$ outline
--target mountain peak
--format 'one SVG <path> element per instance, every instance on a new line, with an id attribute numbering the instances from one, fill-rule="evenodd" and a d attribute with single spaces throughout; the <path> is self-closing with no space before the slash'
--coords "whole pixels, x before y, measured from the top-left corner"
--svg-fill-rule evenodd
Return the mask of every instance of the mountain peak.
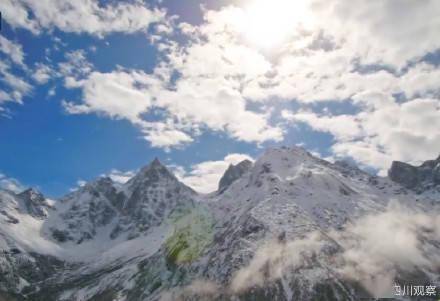
<path id="1" fill-rule="evenodd" d="M 437 159 L 433 160 L 428 160 L 424 162 L 419 166 L 414 166 L 410 164 L 398 161 L 393 161 L 391 167 L 388 172 L 389 178 L 394 181 L 409 189 L 426 188 L 437 185 L 440 185 L 440 155 Z"/>
<path id="2" fill-rule="evenodd" d="M 18 194 L 18 196 L 23 202 L 24 206 L 29 214 L 33 216 L 42 218 L 47 216 L 45 208 L 49 207 L 48 206 L 48 205 L 45 198 L 42 193 L 37 190 L 34 188 L 30 188 Z"/>
<path id="3" fill-rule="evenodd" d="M 155 166 L 160 167 L 158 166 L 163 166 L 158 157 L 155 157 L 151 163 L 150 162 L 150 166 Z"/>
<path id="4" fill-rule="evenodd" d="M 34 188 L 29 188 L 25 190 L 18 194 L 18 196 L 25 197 L 33 199 L 40 199 L 40 198 L 44 199 L 44 197 L 42 193 L 36 189 Z"/>
<path id="5" fill-rule="evenodd" d="M 147 165 L 142 168 L 135 176 L 126 183 L 126 186 L 131 186 L 135 184 L 138 185 L 146 181 L 150 183 L 159 181 L 162 179 L 172 179 L 177 181 L 177 179 L 171 171 L 169 171 L 167 167 L 163 165 L 157 157 Z"/>
<path id="6" fill-rule="evenodd" d="M 158 157 L 155 157 L 149 164 L 143 167 L 140 171 L 140 173 L 145 173 L 152 170 L 160 170 L 169 172 L 165 165 L 160 161 Z"/>
<path id="7" fill-rule="evenodd" d="M 235 181 L 248 171 L 249 171 L 253 164 L 250 160 L 245 159 L 236 165 L 230 164 L 228 168 L 220 180 L 218 188 L 218 191 L 221 192 L 225 190 L 228 187 Z"/>
<path id="8" fill-rule="evenodd" d="M 298 146 L 291 146 L 289 147 L 284 146 L 280 147 L 270 148 L 267 149 L 262 157 L 264 158 L 273 157 L 280 157 L 284 156 L 295 157 L 300 158 L 313 157 L 307 150 L 302 147 Z"/>

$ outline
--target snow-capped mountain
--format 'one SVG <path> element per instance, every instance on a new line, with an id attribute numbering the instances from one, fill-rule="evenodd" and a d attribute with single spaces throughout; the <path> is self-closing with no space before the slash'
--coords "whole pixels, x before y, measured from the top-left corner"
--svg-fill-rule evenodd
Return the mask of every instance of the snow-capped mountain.
<path id="1" fill-rule="evenodd" d="M 269 149 L 254 163 L 247 161 L 229 167 L 220 181 L 218 192 L 201 196 L 182 183 L 156 159 L 123 185 L 115 183 L 109 178 L 100 178 L 57 200 L 49 200 L 33 188 L 19 194 L 0 190 L 0 300 L 310 300 L 357 300 L 361 297 L 389 296 L 395 283 L 406 285 L 440 285 L 440 237 L 438 164 L 440 158 L 416 167 L 394 162 L 388 178 L 374 176 L 343 162 L 331 163 L 313 156 L 301 147 Z"/>

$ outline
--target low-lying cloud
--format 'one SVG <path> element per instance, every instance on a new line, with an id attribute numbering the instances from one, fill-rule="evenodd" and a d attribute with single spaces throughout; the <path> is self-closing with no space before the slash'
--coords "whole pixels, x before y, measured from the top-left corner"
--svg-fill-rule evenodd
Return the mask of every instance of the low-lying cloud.
<path id="1" fill-rule="evenodd" d="M 305 268 L 315 268 L 322 266 L 332 272 L 325 276 L 331 281 L 334 277 L 359 284 L 372 296 L 377 298 L 394 296 L 394 284 L 405 285 L 415 284 L 422 285 L 426 283 L 398 283 L 404 279 L 411 281 L 411 276 L 417 275 L 417 281 L 428 281 L 434 285 L 438 280 L 431 275 L 438 275 L 440 267 L 440 217 L 411 208 L 405 207 L 392 201 L 383 213 L 368 215 L 346 226 L 343 230 L 333 230 L 327 233 L 315 231 L 305 237 L 289 241 L 285 241 L 277 239 L 271 240 L 264 244 L 255 252 L 254 256 L 246 266 L 240 269 L 232 276 L 228 285 L 222 286 L 210 280 L 197 280 L 190 285 L 173 292 L 166 293 L 163 297 L 174 298 L 162 300 L 183 300 L 192 296 L 211 297 L 219 295 L 235 295 L 244 293 L 254 288 L 264 287 L 282 278 L 290 278 L 288 273 L 296 273 Z M 318 277 L 309 281 L 319 281 L 323 277 Z"/>
<path id="2" fill-rule="evenodd" d="M 384 213 L 366 216 L 342 232 L 332 234 L 336 241 L 341 244 L 344 250 L 341 256 L 343 266 L 337 267 L 338 272 L 343 276 L 359 282 L 375 297 L 382 297 L 391 291 L 399 273 L 409 273 L 413 272 L 434 273 L 440 268 L 440 218 L 434 215 L 415 211 L 392 202 Z"/>

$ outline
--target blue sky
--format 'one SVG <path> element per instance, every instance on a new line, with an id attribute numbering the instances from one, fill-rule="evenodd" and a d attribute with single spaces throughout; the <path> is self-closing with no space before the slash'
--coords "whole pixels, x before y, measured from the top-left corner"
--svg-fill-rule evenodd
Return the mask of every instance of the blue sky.
<path id="1" fill-rule="evenodd" d="M 124 180 L 156 156 L 172 168 L 184 182 L 202 192 L 212 191 L 226 167 L 245 158 L 256 158 L 266 147 L 298 144 L 329 160 L 343 158 L 355 161 L 361 166 L 383 175 L 393 159 L 415 163 L 436 157 L 440 151 L 439 59 L 440 39 L 439 2 L 318 0 L 296 1 L 279 0 L 203 1 L 77 1 L 68 7 L 68 1 L 7 1 L 0 3 L 3 19 L 0 43 L 0 186 L 35 186 L 50 196 L 60 196 L 83 182 L 105 174 Z"/>

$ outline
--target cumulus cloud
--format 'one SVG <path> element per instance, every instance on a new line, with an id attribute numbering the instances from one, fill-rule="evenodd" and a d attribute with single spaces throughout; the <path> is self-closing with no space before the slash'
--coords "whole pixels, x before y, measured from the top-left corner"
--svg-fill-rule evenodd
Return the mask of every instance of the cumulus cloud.
<path id="1" fill-rule="evenodd" d="M 152 146 L 169 149 L 190 143 L 203 131 L 226 133 L 231 139 L 259 144 L 270 141 L 282 141 L 286 132 L 284 125 L 277 123 L 277 117 L 288 119 L 292 123 L 306 123 L 316 130 L 334 135 L 333 156 L 350 156 L 362 164 L 377 168 L 383 174 L 393 159 L 415 162 L 437 156 L 439 136 L 435 102 L 439 101 L 440 87 L 437 83 L 440 69 L 423 58 L 439 49 L 438 31 L 440 6 L 435 0 L 421 2 L 407 1 L 400 2 L 331 0 L 307 0 L 301 6 L 302 15 L 290 25 L 288 38 L 278 47 L 263 49 L 251 41 L 242 25 L 247 13 L 245 7 L 230 5 L 214 10 L 203 8 L 203 21 L 197 25 L 173 22 L 167 24 L 174 27 L 171 36 L 169 30 L 161 29 L 166 34 L 152 39 L 160 54 L 155 70 L 150 75 L 138 70 L 116 70 L 106 73 L 89 70 L 93 66 L 86 66 L 80 76 L 71 74 L 67 64 L 61 72 L 65 78 L 66 87 L 82 89 L 83 98 L 79 101 L 65 103 L 66 110 L 71 113 L 97 113 L 113 118 L 129 120 L 138 126 Z M 356 107 L 356 112 L 326 113 L 314 112 L 311 105 L 317 102 L 346 102 Z M 279 116 L 273 116 L 278 101 L 297 104 L 301 108 L 294 112 L 285 111 Z M 420 130 L 426 126 L 426 133 Z M 155 115 L 156 108 L 161 114 Z"/>
<path id="2" fill-rule="evenodd" d="M 219 181 L 230 164 L 236 165 L 244 160 L 254 161 L 251 157 L 245 154 L 240 154 L 236 153 L 225 156 L 223 160 L 213 161 L 207 161 L 192 165 L 189 171 L 179 166 L 171 166 L 171 168 L 182 182 L 191 187 L 198 192 L 207 193 L 215 191 L 218 187 Z"/>
<path id="3" fill-rule="evenodd" d="M 143 130 L 145 134 L 145 139 L 149 141 L 153 147 L 163 148 L 167 151 L 169 151 L 171 147 L 176 147 L 192 142 L 193 138 L 186 133 L 181 130 L 177 129 L 173 123 L 169 123 L 155 122 L 157 123 L 152 123 L 148 126 L 145 126 Z"/>
<path id="4" fill-rule="evenodd" d="M 77 83 L 82 88 L 83 94 L 83 103 L 78 105 L 71 103 L 65 103 L 65 107 L 68 112 L 74 114 L 96 112 L 108 115 L 109 117 L 121 119 L 127 119 L 135 123 L 141 123 L 140 114 L 146 111 L 151 104 L 151 97 L 149 89 L 154 80 L 146 74 L 142 72 L 132 72 L 118 71 L 111 73 L 102 73 L 94 71 L 84 80 Z"/>
<path id="5" fill-rule="evenodd" d="M 354 101 L 362 107 L 359 113 L 352 115 L 332 115 L 318 114 L 311 112 L 300 112 L 296 113 L 285 111 L 283 117 L 290 121 L 307 123 L 314 130 L 332 134 L 336 141 L 332 148 L 335 155 L 340 157 L 349 156 L 366 166 L 372 166 L 381 170 L 381 174 L 385 174 L 390 165 L 392 160 L 399 160 L 416 164 L 428 159 L 436 158 L 440 150 L 440 100 L 432 98 L 418 98 L 400 103 L 392 97 L 382 93 L 363 93 L 355 96 Z"/>
<path id="6" fill-rule="evenodd" d="M 440 25 L 440 21 L 436 17 L 440 10 L 440 4 L 434 0 L 425 1 L 424 3 L 407 0 L 397 2 L 376 0 L 367 2 L 360 0 L 353 1 L 341 0 L 324 1 L 320 0 L 311 0 L 311 4 L 315 10 L 315 16 L 319 26 L 338 40 L 342 40 L 347 51 L 351 50 L 356 55 L 366 64 L 384 64 L 393 66 L 398 68 L 406 65 L 408 61 L 419 58 L 430 52 L 434 51 L 440 47 L 440 41 L 437 35 L 437 30 Z M 368 40 L 368 43 L 363 42 Z"/>
<path id="7" fill-rule="evenodd" d="M 143 118 L 143 114 L 149 113 L 153 107 L 155 98 L 157 94 L 156 90 L 161 89 L 162 84 L 154 75 L 150 75 L 140 71 L 133 71 L 121 70 L 108 73 L 103 73 L 94 71 L 89 73 L 90 69 L 87 69 L 78 74 L 66 77 L 66 85 L 70 87 L 81 88 L 83 94 L 81 103 L 77 103 L 70 101 L 63 101 L 63 105 L 66 111 L 71 114 L 81 114 L 96 113 L 116 119 L 125 119 L 131 122 L 140 129 L 143 134 L 145 139 L 151 143 L 151 146 L 161 148 L 168 150 L 172 147 L 177 147 L 193 141 L 193 138 L 185 132 L 188 128 L 181 123 L 177 123 L 170 119 L 163 121 L 149 121 Z M 69 63 L 62 67 L 64 74 L 71 74 L 70 68 L 77 63 Z"/>
<path id="8" fill-rule="evenodd" d="M 55 71 L 48 65 L 41 63 L 37 63 L 35 67 L 34 71 L 32 75 L 33 79 L 39 84 L 44 84 L 48 82 L 55 74 Z"/>
<path id="9" fill-rule="evenodd" d="M 312 112 L 302 111 L 294 113 L 284 110 L 282 113 L 282 117 L 292 122 L 301 122 L 305 123 L 309 125 L 314 129 L 318 131 L 326 132 L 330 133 L 335 136 L 338 141 L 343 141 L 355 139 L 362 135 L 362 130 L 359 124 L 354 116 L 348 115 L 324 116 L 319 116 Z"/>
<path id="10" fill-rule="evenodd" d="M 65 83 L 65 87 L 69 88 L 81 87 L 81 80 L 87 77 L 91 73 L 93 69 L 93 65 L 87 60 L 86 54 L 84 50 L 73 50 L 75 51 L 70 51 L 65 54 L 65 61 L 58 63 L 58 70 L 59 75 L 64 77 Z"/>
<path id="11" fill-rule="evenodd" d="M 268 117 L 263 114 L 246 109 L 246 102 L 237 89 L 233 86 L 234 83 L 224 78 L 213 79 L 211 78 L 200 78 L 196 79 L 181 79 L 177 84 L 175 91 L 162 91 L 158 98 L 157 105 L 165 108 L 174 116 L 179 120 L 196 125 L 206 126 L 208 128 L 215 131 L 224 131 L 230 134 L 234 139 L 250 142 L 263 142 L 269 140 L 279 141 L 282 137 L 282 130 L 268 124 Z"/>
<path id="12" fill-rule="evenodd" d="M 95 0 L 67 1 L 54 1 L 50 0 L 40 1 L 32 1 L 28 0 L 18 1 L 5 0 L 0 3 L 0 8 L 3 14 L 3 18 L 13 27 L 26 29 L 36 34 L 46 30 L 58 29 L 62 31 L 74 33 L 87 33 L 93 35 L 102 36 L 109 33 L 114 32 L 132 33 L 138 31 L 146 31 L 151 24 L 159 22 L 165 19 L 165 12 L 161 10 L 148 7 L 143 3 L 138 1 L 122 3 L 115 3 L 104 5 Z"/>
<path id="13" fill-rule="evenodd" d="M 268 125 L 268 114 L 247 110 L 246 102 L 236 87 L 231 86 L 231 81 L 224 78 L 212 79 L 206 78 L 179 80 L 175 89 L 166 89 L 167 83 L 162 81 L 157 74 L 147 74 L 141 71 L 118 70 L 110 73 L 92 72 L 83 78 L 67 75 L 66 80 L 66 86 L 70 87 L 81 88 L 83 93 L 82 102 L 78 103 L 70 102 L 64 102 L 65 110 L 72 114 L 95 113 L 103 114 L 113 118 L 126 119 L 139 126 L 145 134 L 145 138 L 151 142 L 152 146 L 168 148 L 172 146 L 177 146 L 193 141 L 192 136 L 197 135 L 201 128 L 227 132 L 232 138 L 248 142 L 263 142 L 269 140 L 280 141 L 283 135 L 282 129 Z M 140 116 L 144 113 L 150 113 L 154 107 L 163 110 L 167 118 L 174 122 L 151 122 Z M 69 74 L 67 69 L 64 73 Z"/>
<path id="14" fill-rule="evenodd" d="M 266 102 L 274 99 L 295 100 L 305 104 L 321 101 L 353 101 L 359 106 L 359 100 L 368 93 L 379 93 L 392 101 L 377 103 L 373 111 L 360 105 L 363 114 L 324 115 L 305 110 L 283 117 L 295 122 L 305 122 L 316 130 L 332 134 L 335 138 L 333 149 L 336 155 L 349 155 L 361 163 L 381 169 L 382 173 L 388 168 L 392 158 L 412 162 L 429 159 L 438 155 L 438 132 L 435 121 L 429 125 L 423 120 L 431 120 L 437 111 L 436 107 L 410 116 L 406 109 L 419 102 L 418 97 L 431 99 L 431 104 L 438 103 L 439 87 L 437 83 L 438 70 L 436 66 L 423 62 L 411 65 L 410 62 L 417 62 L 425 55 L 439 48 L 439 41 L 435 33 L 439 20 L 433 16 L 440 11 L 439 4 L 431 0 L 424 3 L 404 2 L 399 4 L 399 10 L 395 10 L 394 4 L 374 1 L 366 3 L 338 0 L 326 2 L 312 0 L 308 2 L 310 17 L 302 32 L 298 27 L 298 35 L 285 44 L 274 59 L 248 44 L 241 37 L 239 25 L 244 12 L 241 8 L 227 7 L 217 11 L 205 11 L 205 24 L 199 27 L 185 26 L 185 30 L 194 35 L 204 37 L 194 41 L 183 58 L 196 57 L 189 68 L 184 67 L 186 60 L 173 56 L 183 74 L 187 76 L 186 81 L 193 75 L 214 77 L 227 75 L 234 79 L 232 83 L 240 86 L 241 96 L 250 101 Z M 262 68 L 249 71 L 244 64 L 232 61 L 237 69 L 227 66 L 220 67 L 213 58 L 225 53 L 218 44 L 243 47 L 262 55 L 262 60 L 252 59 Z M 404 120 L 411 120 L 416 129 L 428 125 L 427 136 L 411 130 Z M 410 18 L 418 24 L 396 26 L 406 18 Z M 204 61 L 196 51 L 215 54 Z M 402 100 L 394 97 L 401 93 L 409 104 L 401 104 Z M 390 125 L 390 121 L 398 118 L 399 122 Z M 205 63 L 198 67 L 196 61 Z M 394 107 L 393 111 L 389 106 L 390 102 Z M 240 82 L 241 77 L 248 79 Z M 361 43 L 366 39 L 370 43 Z M 238 79 L 233 75 L 242 75 Z M 425 21 L 427 15 L 430 21 Z"/>

